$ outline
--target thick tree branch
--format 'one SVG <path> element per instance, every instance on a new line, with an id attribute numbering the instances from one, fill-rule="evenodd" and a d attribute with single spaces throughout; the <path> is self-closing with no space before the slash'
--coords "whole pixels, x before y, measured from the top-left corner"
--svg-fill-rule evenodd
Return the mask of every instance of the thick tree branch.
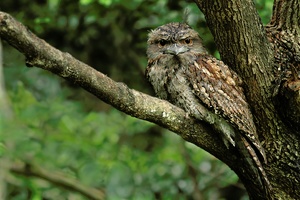
<path id="1" fill-rule="evenodd" d="M 300 30 L 299 28 L 300 22 L 300 4 L 299 0 L 274 0 L 273 13 L 270 25 L 277 27 L 278 29 L 287 30 L 291 31 L 294 34 L 299 34 Z"/>
<path id="2" fill-rule="evenodd" d="M 272 52 L 259 16 L 252 0 L 219 0 L 212 2 L 209 0 L 195 0 L 196 3 L 205 15 L 209 27 L 214 37 L 223 60 L 232 68 L 236 70 L 248 86 L 250 93 L 252 90 L 261 93 L 258 95 L 267 96 L 268 94 L 268 88 L 271 84 L 272 76 L 269 69 L 272 62 Z"/>
<path id="3" fill-rule="evenodd" d="M 272 18 L 271 22 L 266 27 L 268 36 L 274 50 L 275 64 L 273 68 L 273 73 L 276 78 L 276 86 L 274 92 L 274 96 L 278 95 L 277 97 L 279 110 L 280 110 L 286 122 L 296 128 L 295 130 L 299 132 L 300 130 L 300 85 L 300 37 L 300 2 L 297 0 L 275 0 L 274 2 Z"/>
<path id="4" fill-rule="evenodd" d="M 115 82 L 108 77 L 85 64 L 75 59 L 67 53 L 63 53 L 51 46 L 43 40 L 38 38 L 21 24 L 15 20 L 8 14 L 0 12 L 0 36 L 10 44 L 24 54 L 26 58 L 26 62 L 28 66 L 35 66 L 49 71 L 60 76 L 69 81 L 82 87 L 102 100 L 123 112 L 135 117 L 155 123 L 177 133 L 184 139 L 195 144 L 214 155 L 232 168 L 251 187 L 256 188 L 254 196 L 261 197 L 264 192 L 258 179 L 252 174 L 252 170 L 246 159 L 241 159 L 242 155 L 232 147 L 227 149 L 217 134 L 207 125 L 187 116 L 183 110 L 167 102 L 128 88 L 125 84 Z M 249 170 L 249 174 L 244 172 Z"/>
<path id="5" fill-rule="evenodd" d="M 105 199 L 105 193 L 101 190 L 89 187 L 88 187 L 77 181 L 73 179 L 66 177 L 64 174 L 57 172 L 50 171 L 42 168 L 38 166 L 27 163 L 15 163 L 14 165 L 10 166 L 9 170 L 13 173 L 25 176 L 33 177 L 37 177 L 43 179 L 61 187 L 77 192 L 90 199 L 96 200 L 100 200 Z"/>
<path id="6" fill-rule="evenodd" d="M 275 193 L 283 199 L 292 199 L 291 196 L 299 196 L 299 190 L 294 192 L 293 188 L 298 188 L 299 182 L 299 139 L 292 131 L 288 131 L 277 117 L 271 97 L 270 84 L 274 80 L 273 71 L 273 54 L 270 47 L 252 1 L 248 0 L 217 0 L 213 2 L 209 0 L 195 0 L 204 13 L 221 52 L 223 60 L 237 71 L 245 79 L 246 94 L 253 109 L 253 113 L 258 122 L 258 129 L 265 140 L 264 143 L 269 161 L 266 171 L 271 176 L 270 180 L 276 186 Z M 234 148 L 227 149 L 213 130 L 207 125 L 188 117 L 183 110 L 167 102 L 128 88 L 125 84 L 115 82 L 108 77 L 74 58 L 67 53 L 63 53 L 37 37 L 8 14 L 0 12 L 0 37 L 25 55 L 27 65 L 42 68 L 60 76 L 69 81 L 82 87 L 104 101 L 129 115 L 155 123 L 175 132 L 185 139 L 208 151 L 227 164 L 237 173 L 244 183 L 248 191 L 253 191 L 250 195 L 253 199 L 263 199 L 264 192 L 248 165 Z M 297 60 L 297 44 L 293 52 L 285 55 Z M 275 44 L 273 37 L 269 37 L 271 44 Z"/>
<path id="7" fill-rule="evenodd" d="M 294 71 L 299 72 L 300 63 L 299 50 L 300 46 L 299 34 L 292 34 L 298 31 L 289 32 L 282 29 L 283 25 L 278 30 L 276 26 L 270 26 L 264 29 L 255 7 L 253 0 L 194 0 L 205 15 L 208 25 L 214 37 L 223 61 L 236 71 L 243 79 L 245 83 L 245 93 L 253 112 L 260 138 L 263 143 L 269 161 L 268 166 L 270 170 L 270 179 L 279 190 L 274 193 L 284 199 L 289 199 L 296 196 L 300 193 L 290 188 L 296 188 L 299 183 L 298 178 L 299 168 L 297 163 L 299 160 L 299 142 L 298 133 L 293 129 L 287 128 L 280 118 L 278 111 L 278 105 L 274 103 L 273 92 L 276 87 L 277 80 L 287 69 L 281 67 L 287 64 L 289 69 L 296 68 Z M 272 19 L 281 19 L 281 24 L 286 23 L 289 28 L 299 30 L 299 1 L 280 0 L 276 1 L 278 7 L 284 4 L 285 9 L 289 9 L 292 19 L 288 19 L 284 22 L 284 16 Z M 296 100 L 299 95 L 299 88 L 295 87 L 294 95 L 289 95 L 295 100 L 288 99 L 289 103 L 293 102 L 295 106 L 299 107 Z M 284 10 L 277 10 L 278 13 L 283 12 L 279 15 L 284 15 Z M 298 75 L 288 69 L 288 74 Z M 281 107 L 286 108 L 287 104 L 280 104 Z M 271 28 L 277 30 L 272 32 Z M 289 60 L 290 64 L 285 62 Z"/>
<path id="8" fill-rule="evenodd" d="M 129 88 L 125 84 L 115 82 L 108 77 L 85 64 L 73 58 L 70 54 L 61 52 L 42 40 L 38 38 L 25 27 L 6 13 L 0 12 L 0 36 L 19 51 L 25 55 L 27 65 L 34 66 L 47 70 L 64 78 L 65 79 L 82 87 L 102 100 L 123 112 L 135 117 L 155 123 L 179 134 L 182 138 L 195 144 L 211 153 L 228 164 L 232 161 L 234 152 L 227 150 L 223 143 L 212 129 L 196 120 L 187 116 L 183 110 L 167 102 Z"/>
<path id="9" fill-rule="evenodd" d="M 244 82 L 245 94 L 251 107 L 258 127 L 259 135 L 262 136 L 261 140 L 267 139 L 271 129 L 275 130 L 276 124 L 273 120 L 278 118 L 274 114 L 276 113 L 272 103 L 272 82 L 274 78 L 272 74 L 272 70 L 273 56 L 272 51 L 259 16 L 252 0 L 218 0 L 214 1 L 206 0 L 194 0 L 203 13 L 205 14 L 208 25 L 214 37 L 223 61 L 236 71 L 243 79 Z"/>

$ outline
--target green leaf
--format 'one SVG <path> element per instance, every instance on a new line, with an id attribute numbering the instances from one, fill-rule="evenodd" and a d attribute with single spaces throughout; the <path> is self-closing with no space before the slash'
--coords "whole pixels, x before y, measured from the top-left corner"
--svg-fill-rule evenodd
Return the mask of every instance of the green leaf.
<path id="1" fill-rule="evenodd" d="M 108 7 L 109 6 L 112 4 L 112 0 L 98 0 L 99 4 L 101 4 Z"/>
<path id="2" fill-rule="evenodd" d="M 93 0 L 80 0 L 80 4 L 83 5 L 88 5 L 92 3 L 93 2 L 95 1 Z"/>

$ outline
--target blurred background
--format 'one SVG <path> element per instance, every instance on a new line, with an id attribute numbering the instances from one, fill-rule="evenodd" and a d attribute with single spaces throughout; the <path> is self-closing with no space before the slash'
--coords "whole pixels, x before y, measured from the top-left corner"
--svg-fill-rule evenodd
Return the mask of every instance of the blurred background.
<path id="1" fill-rule="evenodd" d="M 77 181 L 75 185 L 96 189 L 104 193 L 104 199 L 165 199 L 244 200 L 249 199 L 237 176 L 224 164 L 198 147 L 184 141 L 175 134 L 148 122 L 133 118 L 116 110 L 82 89 L 44 70 L 25 67 L 25 57 L 3 41 L 3 64 L 0 68 L 5 87 L 1 87 L 1 92 L 7 94 L 8 102 L 2 103 L 12 114 L 0 113 L 0 197 L 13 200 L 31 199 L 35 200 L 66 199 L 71 200 L 90 199 L 75 189 L 71 190 L 64 185 L 51 181 L 51 176 L 59 173 L 62 180 Z M 10 14 L 24 24 L 35 34 L 63 52 L 67 52 L 75 57 L 107 75 L 116 81 L 123 82 L 134 89 L 153 95 L 153 92 L 143 76 L 147 64 L 146 49 L 147 35 L 149 31 L 163 24 L 175 21 L 183 21 L 187 11 L 189 24 L 198 31 L 210 53 L 218 57 L 212 36 L 206 26 L 205 19 L 193 1 L 151 0 L 21 0 L 0 0 L 0 10 Z M 272 8 L 272 0 L 257 0 L 256 5 L 264 24 L 269 21 Z M 37 172 L 44 171 L 44 176 L 26 172 L 30 167 Z"/>

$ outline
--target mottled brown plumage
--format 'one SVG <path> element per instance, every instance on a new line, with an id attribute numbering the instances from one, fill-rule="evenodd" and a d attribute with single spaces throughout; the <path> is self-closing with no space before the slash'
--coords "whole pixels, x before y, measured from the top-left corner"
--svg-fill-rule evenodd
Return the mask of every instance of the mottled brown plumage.
<path id="1" fill-rule="evenodd" d="M 241 86 L 242 82 L 236 73 L 221 61 L 216 59 L 207 53 L 197 32 L 192 29 L 189 25 L 182 23 L 170 23 L 159 27 L 149 33 L 147 54 L 148 58 L 148 66 L 146 70 L 146 77 L 152 85 L 157 96 L 170 102 L 182 108 L 192 116 L 210 124 L 220 133 L 223 140 L 228 148 L 231 143 L 234 147 L 238 138 L 244 143 L 247 150 L 263 177 L 268 182 L 264 171 L 261 162 L 266 162 L 265 152 L 258 139 L 255 126 L 253 122 L 253 118 L 251 113 Z M 237 137 L 236 134 L 242 134 Z"/>

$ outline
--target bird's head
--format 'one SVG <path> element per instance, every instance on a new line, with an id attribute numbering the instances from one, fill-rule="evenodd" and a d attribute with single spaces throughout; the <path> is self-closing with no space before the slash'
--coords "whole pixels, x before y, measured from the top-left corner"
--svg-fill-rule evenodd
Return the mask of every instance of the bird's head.
<path id="1" fill-rule="evenodd" d="M 161 26 L 151 31 L 148 36 L 148 44 L 147 55 L 149 59 L 156 59 L 165 56 L 172 58 L 175 57 L 177 58 L 183 55 L 187 55 L 206 54 L 206 51 L 202 44 L 202 41 L 197 32 L 190 27 L 190 26 L 185 23 L 172 22 Z"/>

